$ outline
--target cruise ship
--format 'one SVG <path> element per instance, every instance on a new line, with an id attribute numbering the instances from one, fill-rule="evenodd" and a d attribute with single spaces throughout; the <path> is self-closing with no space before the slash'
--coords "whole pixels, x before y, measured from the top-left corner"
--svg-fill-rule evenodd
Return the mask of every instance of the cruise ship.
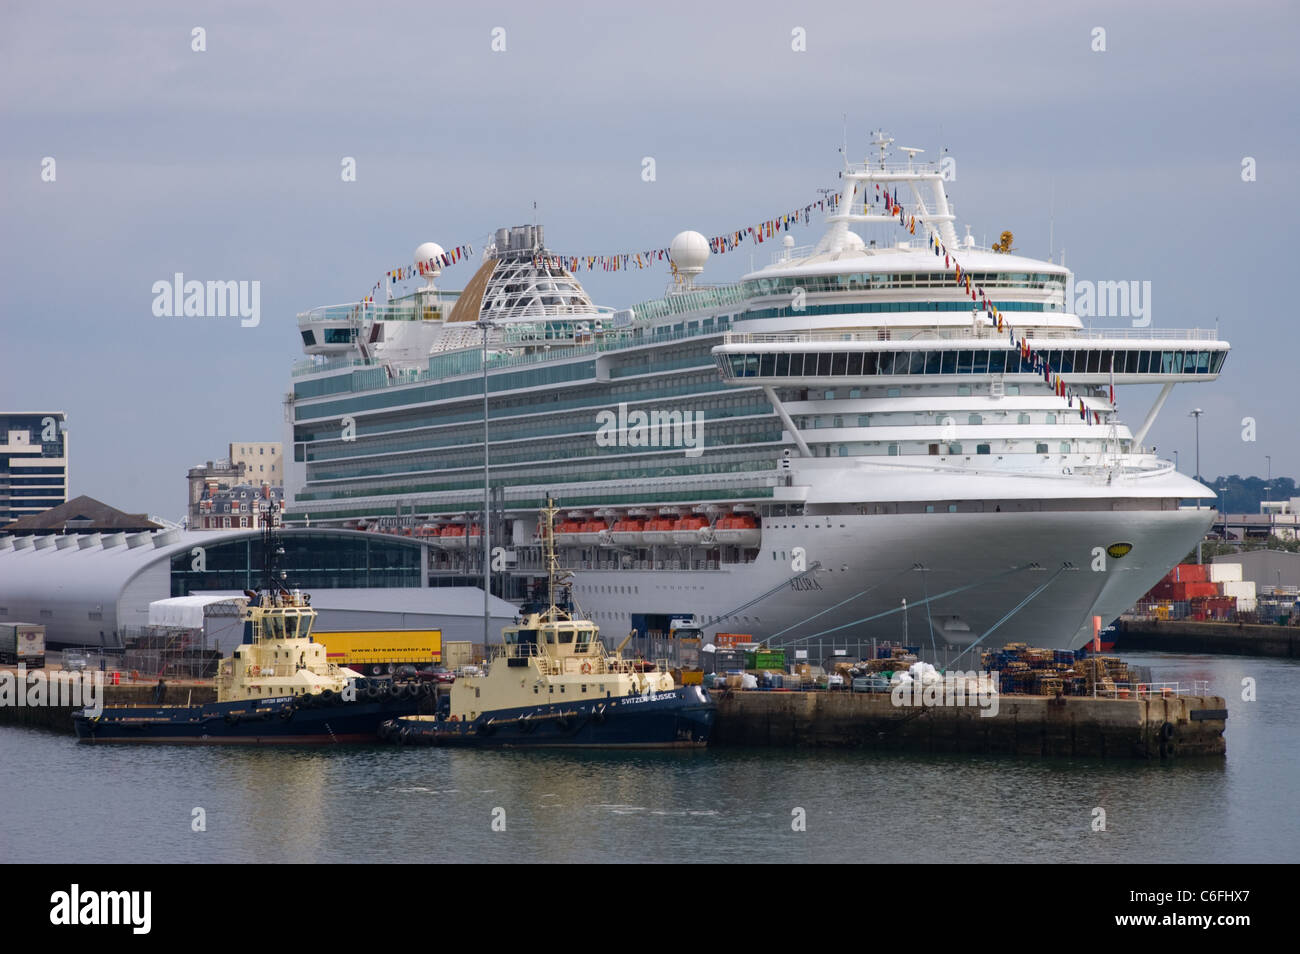
<path id="1" fill-rule="evenodd" d="M 582 608 L 607 631 L 628 631 L 647 618 L 693 613 L 711 632 L 744 633 L 786 648 L 885 639 L 964 646 L 1017 642 L 1072 649 L 1090 640 L 1094 615 L 1108 621 L 1126 609 L 1204 536 L 1213 511 L 1182 505 L 1214 493 L 1157 456 L 1146 437 L 1175 384 L 1216 380 L 1230 347 L 1214 330 L 1086 327 L 1069 309 L 1070 272 L 1062 265 L 1017 254 L 1008 235 L 990 249 L 959 236 L 942 169 L 880 135 L 864 163 L 844 163 L 816 245 L 796 248 L 786 219 L 767 232 L 772 261 L 730 285 L 701 283 L 707 260 L 729 241 L 682 231 L 663 255 L 669 285 L 665 297 L 620 309 L 594 304 L 574 273 L 593 262 L 551 253 L 539 225 L 498 229 L 463 291 L 438 287 L 447 255 L 433 242 L 416 249 L 417 286 L 403 295 L 310 309 L 297 317 L 305 351 L 287 398 L 289 523 L 368 529 L 393 527 L 428 540 L 431 584 L 481 582 L 484 526 L 493 547 L 493 591 L 521 602 L 544 575 L 536 516 L 549 493 L 564 509 L 556 538 Z M 1117 388 L 1162 384 L 1154 403 L 1125 422 L 1116 413 Z"/>

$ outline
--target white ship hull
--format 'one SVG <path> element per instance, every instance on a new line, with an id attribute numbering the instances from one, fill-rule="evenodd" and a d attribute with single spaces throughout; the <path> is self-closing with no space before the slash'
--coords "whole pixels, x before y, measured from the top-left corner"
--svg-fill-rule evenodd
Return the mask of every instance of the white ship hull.
<path id="1" fill-rule="evenodd" d="M 929 646 L 932 625 L 936 644 L 966 646 L 988 634 L 981 646 L 999 647 L 1013 640 L 1047 648 L 1076 649 L 1090 640 L 1092 615 L 1102 616 L 1103 625 L 1128 608 L 1197 543 L 1211 523 L 1212 510 L 1199 510 L 1094 512 L 935 514 L 774 518 L 764 526 L 764 550 L 757 562 L 712 570 L 652 571 L 576 571 L 576 597 L 605 626 L 629 625 L 631 613 L 692 612 L 706 619 L 736 612 L 705 631 L 744 632 L 781 647 L 854 644 L 874 638 L 901 641 L 904 634 L 903 614 L 895 611 L 908 600 L 908 642 Z M 1094 548 L 1133 541 L 1134 549 L 1120 560 L 1105 557 L 1105 569 L 1095 569 Z M 807 565 L 820 567 L 801 577 L 791 565 L 796 546 L 804 548 Z M 1016 610 L 1041 585 L 1042 591 Z"/>

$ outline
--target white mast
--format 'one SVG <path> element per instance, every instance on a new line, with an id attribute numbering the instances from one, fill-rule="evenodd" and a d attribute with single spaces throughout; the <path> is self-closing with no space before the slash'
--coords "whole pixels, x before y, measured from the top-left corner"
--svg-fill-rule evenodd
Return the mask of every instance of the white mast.
<path id="1" fill-rule="evenodd" d="M 902 147 L 909 154 L 906 164 L 892 164 L 887 161 L 887 148 L 894 141 L 881 132 L 873 142 L 881 154 L 875 163 L 846 164 L 839 208 L 827 218 L 829 227 L 818 246 L 818 252 L 834 252 L 844 248 L 850 223 L 897 223 L 897 217 L 889 214 L 867 213 L 864 206 L 871 186 L 906 183 L 911 191 L 911 199 L 904 206 L 904 215 L 916 217 L 918 225 L 936 233 L 944 244 L 954 250 L 958 245 L 954 226 L 955 218 L 948 203 L 941 173 L 933 163 L 924 163 L 918 168 L 914 156 L 923 150 L 912 147 Z M 859 211 L 852 205 L 855 194 L 862 197 L 863 208 Z"/>

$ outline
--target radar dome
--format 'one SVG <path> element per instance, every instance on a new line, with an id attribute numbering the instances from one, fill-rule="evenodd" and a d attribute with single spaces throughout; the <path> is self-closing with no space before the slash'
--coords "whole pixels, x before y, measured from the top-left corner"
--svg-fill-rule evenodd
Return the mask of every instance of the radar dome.
<path id="1" fill-rule="evenodd" d="M 860 250 L 865 248 L 865 243 L 861 236 L 854 232 L 850 231 L 844 235 L 843 247 L 852 250 Z"/>
<path id="2" fill-rule="evenodd" d="M 700 233 L 690 230 L 681 232 L 674 237 L 670 245 L 670 259 L 681 274 L 690 277 L 701 273 L 710 253 L 707 239 Z"/>
<path id="3" fill-rule="evenodd" d="M 433 278 L 439 275 L 441 271 L 441 264 L 438 258 L 444 254 L 444 249 L 435 242 L 425 242 L 418 246 L 414 253 L 413 259 L 418 272 L 424 266 L 423 274 L 429 279 L 430 285 Z M 432 266 L 428 267 L 431 260 L 433 262 Z"/>

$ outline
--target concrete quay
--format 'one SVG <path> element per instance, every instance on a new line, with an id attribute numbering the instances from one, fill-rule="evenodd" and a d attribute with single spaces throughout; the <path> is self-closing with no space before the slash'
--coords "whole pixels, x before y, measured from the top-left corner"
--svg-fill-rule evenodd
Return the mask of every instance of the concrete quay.
<path id="1" fill-rule="evenodd" d="M 1117 621 L 1116 652 L 1141 651 L 1156 651 L 1300 658 L 1300 627 L 1229 622 L 1142 620 L 1122 620 Z"/>
<path id="2" fill-rule="evenodd" d="M 1000 695 L 995 715 L 984 715 L 978 706 L 896 706 L 888 693 L 854 693 L 846 691 L 752 691 L 714 690 L 718 711 L 711 746 L 849 747 L 928 752 L 1006 753 L 1019 756 L 1134 758 L 1143 759 L 1225 755 L 1226 702 L 1222 697 L 1150 694 L 1126 699 L 1061 696 Z"/>

